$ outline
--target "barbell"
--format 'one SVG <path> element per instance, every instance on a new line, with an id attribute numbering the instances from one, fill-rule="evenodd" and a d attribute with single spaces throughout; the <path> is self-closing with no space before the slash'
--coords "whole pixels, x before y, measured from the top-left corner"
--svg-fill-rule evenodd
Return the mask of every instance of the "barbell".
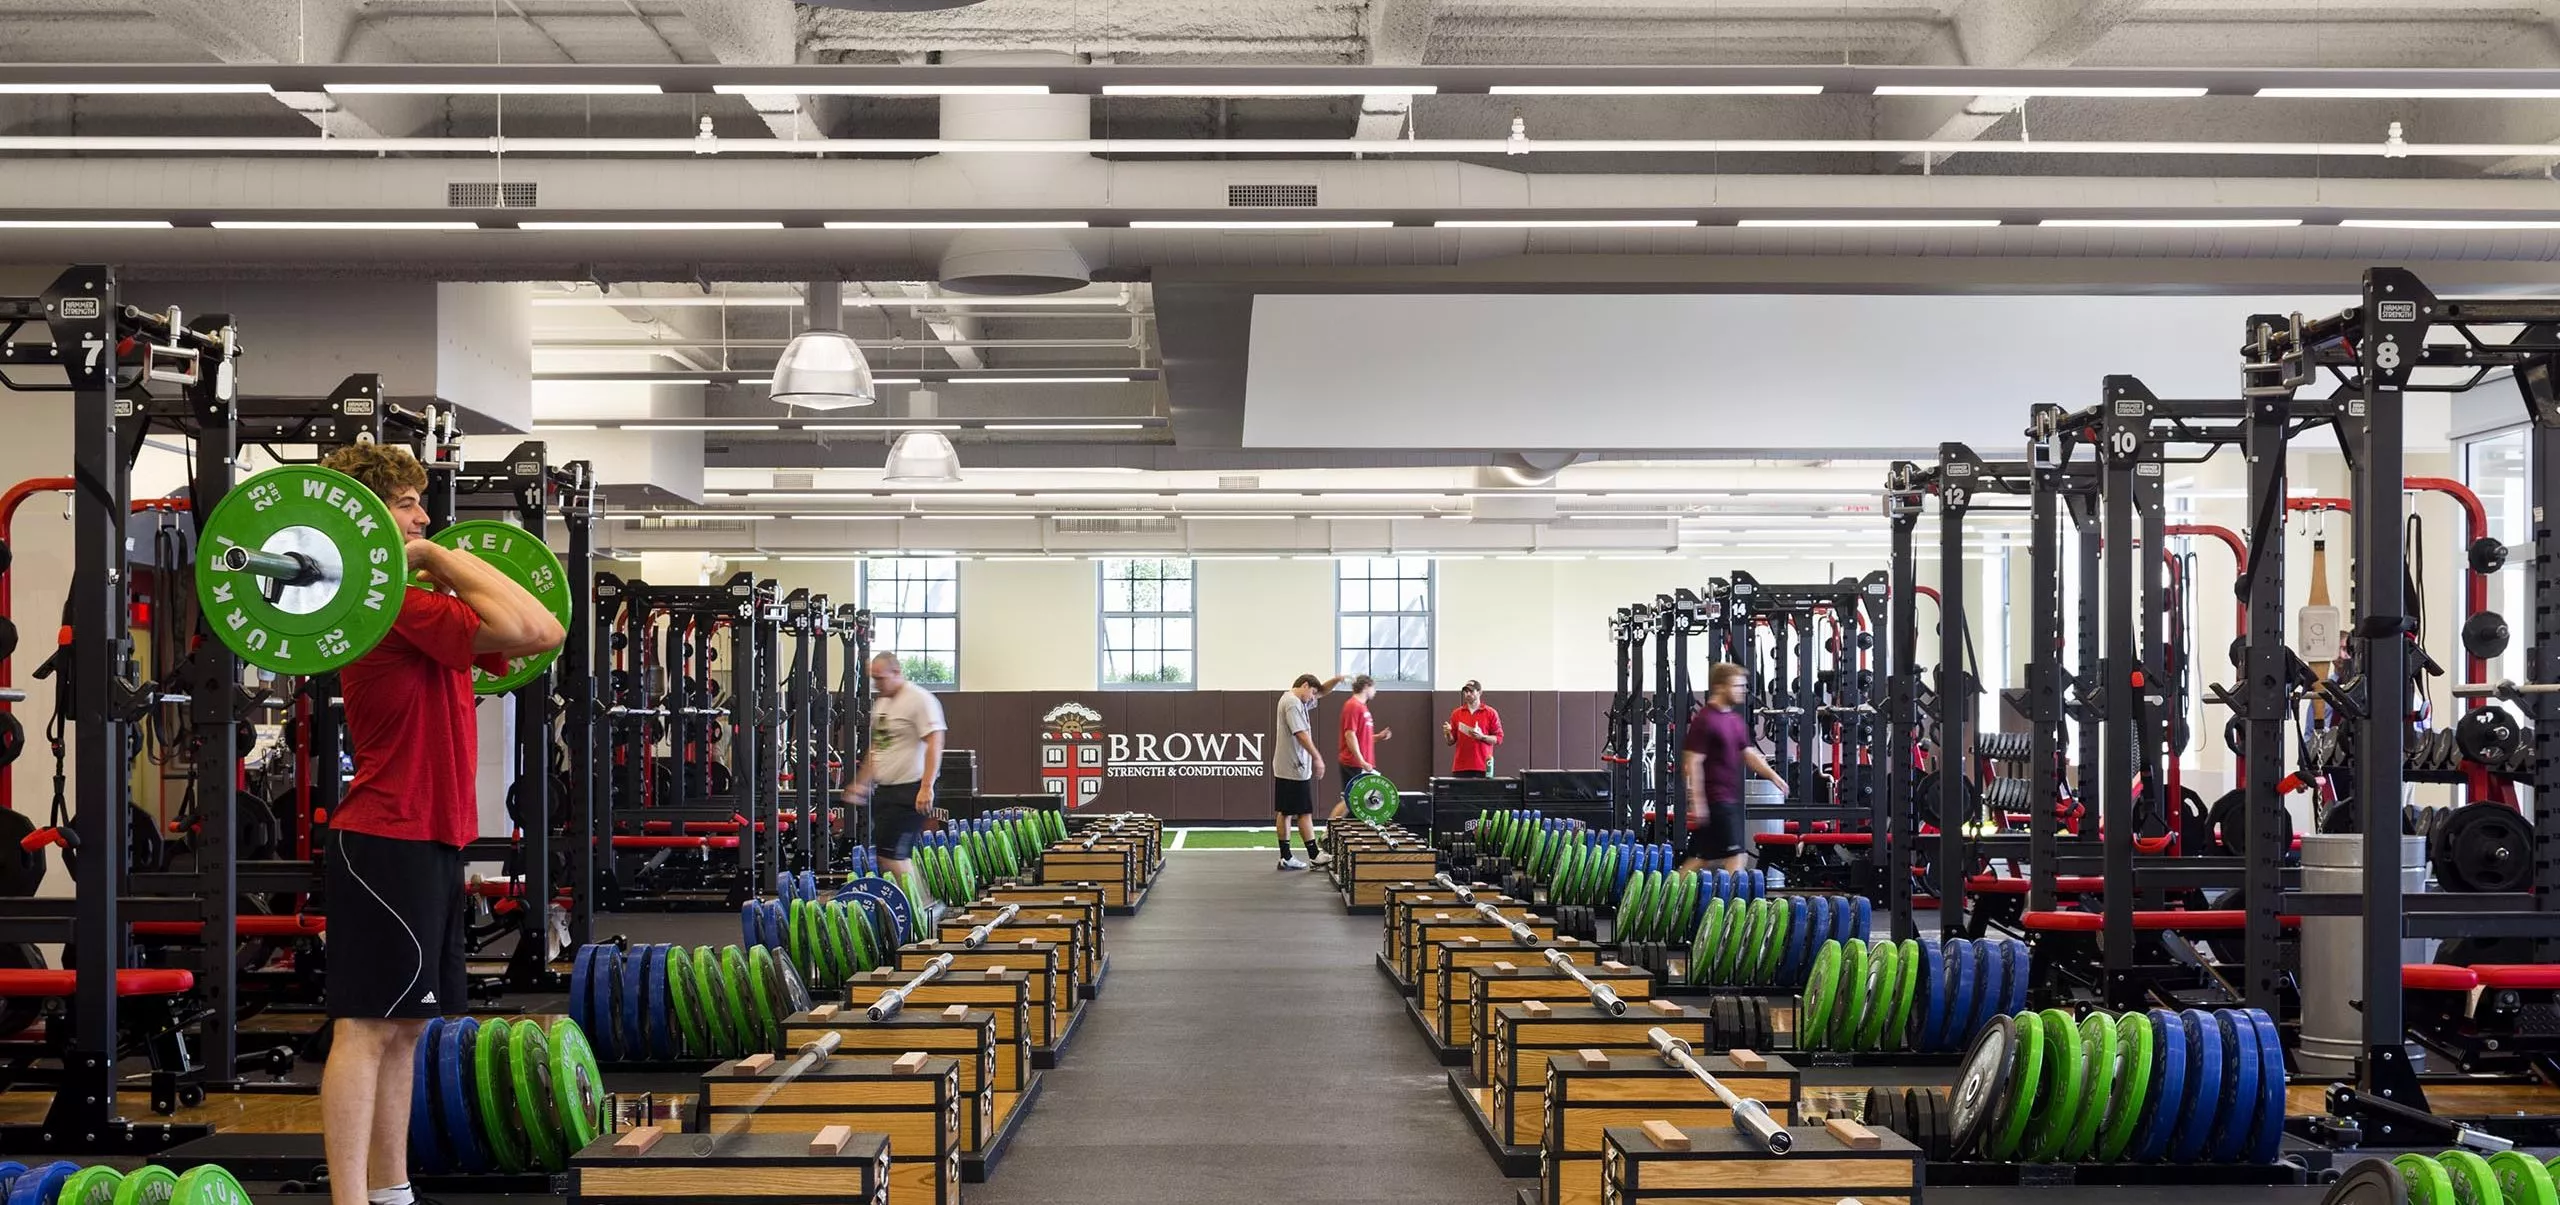
<path id="1" fill-rule="evenodd" d="M 306 676 L 334 671 L 367 654 L 392 632 L 410 587 L 404 537 L 387 504 L 357 479 L 318 465 L 287 465 L 256 473 L 228 493 L 202 520 L 196 578 L 199 603 L 212 633 L 246 663 L 281 675 Z M 571 620 L 572 590 L 560 561 L 540 539 L 510 523 L 476 520 L 449 525 L 431 537 L 438 545 L 475 555 L 532 593 L 566 628 Z M 513 660 L 504 675 L 474 669 L 475 693 L 500 694 L 537 679 L 559 655 L 555 649 Z"/>

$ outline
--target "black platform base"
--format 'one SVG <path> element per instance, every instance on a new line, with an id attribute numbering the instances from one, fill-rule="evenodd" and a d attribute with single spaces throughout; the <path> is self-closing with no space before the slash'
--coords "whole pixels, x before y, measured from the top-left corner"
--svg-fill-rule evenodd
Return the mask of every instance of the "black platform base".
<path id="1" fill-rule="evenodd" d="M 1401 994 L 1411 997 L 1415 992 L 1415 985 L 1403 976 L 1401 972 L 1382 951 L 1376 958 L 1376 964 L 1380 972 L 1392 982 Z"/>
<path id="2" fill-rule="evenodd" d="M 1449 1090 L 1481 1142 L 1507 1178 L 1535 1177 L 1539 1172 L 1540 1150 L 1535 1146 L 1516 1146 L 1506 1142 L 1496 1123 L 1480 1102 L 1471 1074 L 1464 1070 L 1452 1070 L 1446 1074 Z"/>
<path id="3" fill-rule="evenodd" d="M 1471 1061 L 1471 1051 L 1465 1045 L 1452 1046 L 1444 1042 L 1434 1033 L 1428 1018 L 1423 1014 L 1414 1000 L 1408 999 L 1403 1002 L 1405 1012 L 1432 1051 L 1438 1062 L 1444 1066 L 1465 1066 Z"/>
<path id="4" fill-rule="evenodd" d="M 1104 985 L 1108 978 L 1110 967 L 1110 955 L 1106 953 L 1099 958 L 1092 984 L 1080 988 L 1086 999 L 1098 998 L 1102 993 Z"/>
<path id="5" fill-rule="evenodd" d="M 165 1150 L 150 1161 L 181 1172 L 200 1165 L 217 1164 L 243 1181 L 297 1182 L 307 1185 L 325 1183 L 326 1157 L 322 1135 L 315 1133 L 264 1134 L 218 1133 Z M 416 1174 L 412 1180 L 419 1193 L 443 1199 L 455 1194 L 554 1194 L 566 1192 L 565 1178 L 542 1173 Z"/>
<path id="6" fill-rule="evenodd" d="M 1124 916 L 1135 915 L 1143 905 L 1151 889 L 1143 887 L 1131 894 L 1127 904 L 1116 906 L 1106 906 L 1105 911 L 1106 916 Z"/>
<path id="7" fill-rule="evenodd" d="M 1059 1066 L 1060 1057 L 1080 1027 L 1085 1011 L 1081 1006 L 1068 1011 L 1065 1021 L 1051 1046 L 1032 1046 L 1032 1064 L 1035 1069 L 1042 1070 L 1053 1069 Z"/>
<path id="8" fill-rule="evenodd" d="M 961 1178 L 964 1183 L 984 1182 L 1023 1124 L 1042 1089 L 1043 1077 L 1035 1070 L 1028 1078 L 1013 1110 L 981 1148 L 961 1151 Z"/>

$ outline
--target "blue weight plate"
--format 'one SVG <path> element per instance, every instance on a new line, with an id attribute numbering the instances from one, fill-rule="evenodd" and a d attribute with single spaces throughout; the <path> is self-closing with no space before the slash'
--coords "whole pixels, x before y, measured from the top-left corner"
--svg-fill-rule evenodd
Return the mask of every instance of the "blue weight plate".
<path id="1" fill-rule="evenodd" d="M 1730 886 L 1730 874 L 1721 870 L 1707 870 L 1701 872 L 1701 898 L 1714 899 L 1726 899 Z"/>
<path id="2" fill-rule="evenodd" d="M 591 944 L 580 947 L 575 953 L 567 1014 L 583 1029 L 591 1032 L 595 1029 L 592 1016 L 588 1010 L 588 999 L 594 956 L 597 946 Z"/>
<path id="3" fill-rule="evenodd" d="M 798 898 L 807 899 L 813 901 L 817 900 L 817 885 L 814 870 L 801 870 L 797 876 L 799 888 Z"/>
<path id="4" fill-rule="evenodd" d="M 784 871 L 778 875 L 776 890 L 778 897 L 786 902 L 796 897 L 798 889 L 797 875 L 792 872 Z"/>
<path id="5" fill-rule="evenodd" d="M 1756 869 L 1748 872 L 1748 888 L 1750 895 L 1756 898 L 1767 896 L 1767 885 L 1766 874 L 1764 870 Z"/>
<path id="6" fill-rule="evenodd" d="M 436 1067 L 436 1098 L 439 1109 L 438 1126 L 455 1169 L 467 1173 L 491 1170 L 487 1148 L 480 1137 L 471 1103 L 473 1092 L 472 1049 L 480 1024 L 468 1017 L 446 1022 L 439 1031 L 434 1056 Z"/>
<path id="7" fill-rule="evenodd" d="M 2191 1008 L 2179 1014 L 2187 1045 L 2187 1078 L 2186 1107 L 2178 1119 L 2167 1156 L 2175 1162 L 2192 1162 L 2202 1155 L 2219 1110 L 2224 1080 L 2223 1029 L 2211 1012 Z"/>
<path id="8" fill-rule="evenodd" d="M 435 1175 L 443 1172 L 445 1165 L 443 1150 L 437 1136 L 438 1111 L 434 1092 L 436 1059 L 430 1056 L 437 1050 L 443 1018 L 430 1019 L 417 1047 L 421 1054 L 413 1059 L 413 1094 L 410 1111 L 409 1154 L 415 1169 Z"/>
<path id="9" fill-rule="evenodd" d="M 2146 1013 L 2154 1033 L 2154 1062 L 2151 1080 L 2151 1107 L 2140 1123 L 2126 1157 L 2151 1162 L 2164 1157 L 2185 1105 L 2188 1062 L 2187 1029 L 2178 1014 L 2154 1008 Z"/>
<path id="10" fill-rule="evenodd" d="M 2008 962 L 2006 972 L 2007 998 L 2003 1010 L 2014 1013 L 2026 1010 L 2031 976 L 2031 948 L 2021 941 L 2007 940 L 2002 943 L 2006 947 Z"/>
<path id="11" fill-rule="evenodd" d="M 67 1161 L 54 1161 L 26 1170 L 11 1181 L 7 1199 L 10 1205 L 52 1205 L 62 1186 L 78 1169 L 78 1165 Z"/>
<path id="12" fill-rule="evenodd" d="M 664 944 L 647 946 L 647 966 L 643 973 L 644 993 L 644 1025 L 648 1031 L 649 1047 L 656 1060 L 671 1061 L 677 1057 L 668 975 L 670 947 Z"/>
<path id="13" fill-rule="evenodd" d="M 1974 1031 L 1969 1028 L 1978 996 L 1982 967 L 1981 949 L 1971 939 L 1955 938 L 1946 940 L 1942 953 L 1947 992 L 1944 1013 L 1940 1020 L 1935 1039 L 1938 1050 L 1963 1049 L 1973 1040 Z"/>
<path id="14" fill-rule="evenodd" d="M 25 1164 L 10 1160 L 0 1160 L 0 1200 L 4 1200 L 8 1191 L 16 1178 L 28 1170 Z"/>
<path id="15" fill-rule="evenodd" d="M 1831 911 L 1825 896 L 1803 897 L 1807 908 L 1807 942 L 1798 966 L 1800 975 L 1807 973 L 1812 959 L 1816 957 L 1822 943 L 1831 938 Z"/>
<path id="16" fill-rule="evenodd" d="M 1997 941 L 1987 939 L 1975 943 L 1977 959 L 1977 994 L 1972 1014 L 1967 1020 L 1958 1042 L 1967 1041 L 1989 1023 L 1992 1017 L 2005 1011 L 2007 996 L 2007 958 Z"/>
<path id="17" fill-rule="evenodd" d="M 862 899 L 872 901 L 886 908 L 893 922 L 895 944 L 902 946 L 915 939 L 916 928 L 910 905 L 903 890 L 889 879 L 877 877 L 850 880 L 836 898 L 843 899 Z"/>
<path id="18" fill-rule="evenodd" d="M 763 945 L 770 949 L 781 949 L 784 944 L 784 933 L 787 917 L 787 906 L 779 899 L 764 901 L 761 918 Z"/>
<path id="19" fill-rule="evenodd" d="M 2275 1163 L 2281 1153 L 2287 1098 L 2287 1084 L 2282 1043 L 2278 1025 L 2264 1010 L 2244 1010 L 2257 1036 L 2259 1055 L 2258 1067 L 2260 1096 L 2254 1125 L 2242 1157 L 2260 1165 Z"/>
<path id="20" fill-rule="evenodd" d="M 1858 938 L 1864 940 L 1872 937 L 1872 905 L 1869 899 L 1862 895 L 1853 898 L 1852 905 L 1854 912 L 1852 933 Z"/>
<path id="21" fill-rule="evenodd" d="M 1910 1020 L 1908 1034 L 1890 1035 L 1890 1040 L 1909 1050 L 1926 1051 L 1934 1049 L 1934 1028 L 1943 1015 L 1945 993 L 1941 984 L 1945 971 L 1939 940 L 1933 937 L 1918 938 L 1920 957 L 1917 970 L 1912 979 L 1914 995 L 1909 1012 Z"/>
<path id="22" fill-rule="evenodd" d="M 2213 1162 L 2226 1163 L 2241 1160 L 2251 1139 L 2259 1101 L 2259 1039 L 2254 1021 L 2239 1010 L 2221 1009 L 2210 1014 L 2220 1027 L 2223 1047 L 2224 1084 L 2223 1101 L 2207 1141 L 2205 1157 Z"/>
<path id="23" fill-rule="evenodd" d="M 741 905 L 740 912 L 742 944 L 750 946 L 761 943 L 763 918 L 761 899 L 750 898 Z"/>
<path id="24" fill-rule="evenodd" d="M 617 964 L 618 991 L 614 1021 L 618 1029 L 616 1045 L 625 1061 L 642 1061 L 652 1058 L 645 1018 L 648 1008 L 646 987 L 650 946 L 634 945 L 623 951 Z"/>
<path id="25" fill-rule="evenodd" d="M 592 1042 L 601 1061 L 615 1061 L 622 1057 L 615 1039 L 616 1031 L 616 1002 L 619 990 L 618 950 L 610 944 L 597 944 L 590 966 L 585 1007 L 592 1029 Z"/>
<path id="26" fill-rule="evenodd" d="M 1805 976 L 1805 962 L 1810 945 L 1808 932 L 1810 911 L 1804 898 L 1799 897 L 1784 901 L 1788 909 L 1788 924 L 1781 966 L 1777 976 L 1777 987 L 1800 987 Z"/>

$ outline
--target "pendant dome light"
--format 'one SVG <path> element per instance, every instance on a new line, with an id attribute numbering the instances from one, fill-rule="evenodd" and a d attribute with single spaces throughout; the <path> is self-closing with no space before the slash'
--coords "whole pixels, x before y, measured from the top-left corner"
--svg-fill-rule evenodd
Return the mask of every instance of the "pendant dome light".
<path id="1" fill-rule="evenodd" d="M 871 368 L 857 342 L 842 331 L 842 283 L 825 279 L 808 285 L 809 328 L 796 335 L 784 349 L 775 369 L 769 395 L 773 401 L 791 406 L 826 411 L 872 405 L 877 399 Z"/>
<path id="2" fill-rule="evenodd" d="M 884 462 L 883 482 L 893 484 L 951 484 L 961 480 L 959 459 L 951 442 L 942 431 L 918 429 L 902 432 L 892 445 Z M 929 420 L 937 416 L 938 396 L 931 391 L 915 390 L 908 393 L 907 417 L 919 420 Z"/>

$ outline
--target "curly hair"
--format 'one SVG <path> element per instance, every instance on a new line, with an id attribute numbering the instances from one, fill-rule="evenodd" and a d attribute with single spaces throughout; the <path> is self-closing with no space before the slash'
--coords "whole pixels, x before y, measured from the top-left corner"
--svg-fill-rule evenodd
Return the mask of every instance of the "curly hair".
<path id="1" fill-rule="evenodd" d="M 322 466 L 350 475 L 387 503 L 404 490 L 424 491 L 429 481 L 424 467 L 405 446 L 377 442 L 349 444 L 331 453 L 320 462 Z"/>

